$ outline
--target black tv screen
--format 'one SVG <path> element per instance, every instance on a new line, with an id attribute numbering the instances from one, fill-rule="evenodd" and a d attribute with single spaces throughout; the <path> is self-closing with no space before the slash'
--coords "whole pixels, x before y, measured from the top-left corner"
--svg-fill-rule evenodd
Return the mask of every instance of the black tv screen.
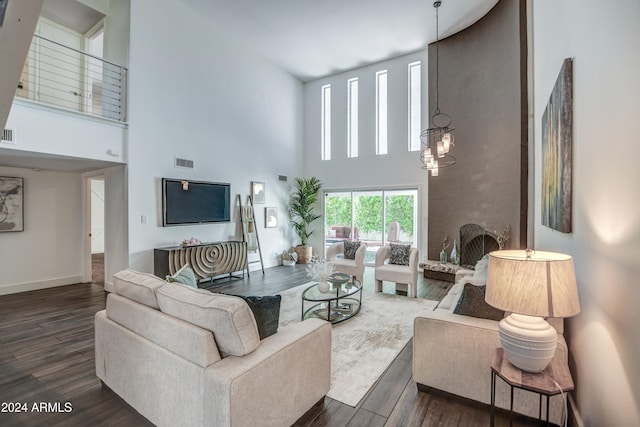
<path id="1" fill-rule="evenodd" d="M 163 226 L 224 222 L 230 222 L 230 184 L 162 178 L 163 194 Z"/>

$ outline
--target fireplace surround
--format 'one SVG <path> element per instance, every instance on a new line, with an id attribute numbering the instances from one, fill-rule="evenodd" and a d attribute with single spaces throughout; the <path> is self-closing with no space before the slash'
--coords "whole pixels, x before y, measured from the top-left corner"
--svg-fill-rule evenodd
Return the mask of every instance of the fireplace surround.
<path id="1" fill-rule="evenodd" d="M 485 255 L 493 251 L 500 249 L 496 233 L 492 232 L 477 224 L 466 224 L 460 227 L 460 265 L 469 268 L 474 268 L 476 263 Z"/>

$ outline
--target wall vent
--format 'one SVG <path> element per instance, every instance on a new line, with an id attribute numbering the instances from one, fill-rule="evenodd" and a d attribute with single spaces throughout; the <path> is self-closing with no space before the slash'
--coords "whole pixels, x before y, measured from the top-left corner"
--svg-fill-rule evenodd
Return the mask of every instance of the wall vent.
<path id="1" fill-rule="evenodd" d="M 287 180 L 287 176 L 281 175 L 279 175 L 279 181 L 286 182 Z"/>
<path id="2" fill-rule="evenodd" d="M 192 160 L 179 158 L 175 158 L 175 167 L 185 168 L 190 169 L 194 169 L 194 161 Z"/>
<path id="3" fill-rule="evenodd" d="M 2 133 L 1 141 L 0 142 L 5 143 L 14 144 L 16 143 L 15 139 L 16 135 L 15 129 L 4 129 Z"/>

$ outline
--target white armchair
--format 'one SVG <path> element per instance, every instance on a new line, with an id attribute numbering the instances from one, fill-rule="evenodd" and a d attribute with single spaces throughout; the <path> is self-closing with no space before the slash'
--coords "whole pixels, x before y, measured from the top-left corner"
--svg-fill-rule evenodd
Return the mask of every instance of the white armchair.
<path id="1" fill-rule="evenodd" d="M 419 252 L 417 248 L 411 248 L 409 256 L 409 265 L 401 265 L 386 263 L 385 261 L 391 257 L 391 249 L 388 245 L 379 249 L 376 254 L 375 265 L 375 279 L 376 283 L 375 292 L 382 292 L 382 281 L 396 282 L 396 291 L 406 292 L 409 296 L 408 288 L 411 284 L 411 297 L 417 298 L 418 264 Z"/>
<path id="2" fill-rule="evenodd" d="M 347 259 L 343 257 L 339 258 L 337 256 L 344 253 L 344 242 L 338 242 L 328 247 L 327 252 L 327 261 L 331 262 L 335 266 L 335 270 L 353 276 L 362 283 L 364 270 L 364 259 L 366 252 L 367 245 L 365 243 L 361 243 L 355 254 L 355 260 Z"/>

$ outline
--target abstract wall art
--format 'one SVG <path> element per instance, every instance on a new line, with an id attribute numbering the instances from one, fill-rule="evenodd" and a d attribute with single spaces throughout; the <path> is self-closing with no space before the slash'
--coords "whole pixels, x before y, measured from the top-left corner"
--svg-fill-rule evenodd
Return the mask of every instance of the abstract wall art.
<path id="1" fill-rule="evenodd" d="M 23 192 L 24 186 L 24 178 L 16 177 L 0 177 L 0 232 L 15 232 L 24 231 L 24 196 Z"/>
<path id="2" fill-rule="evenodd" d="M 253 181 L 251 184 L 251 188 L 252 202 L 255 204 L 265 204 L 265 186 L 264 182 Z"/>
<path id="3" fill-rule="evenodd" d="M 572 83 L 572 58 L 566 58 L 563 63 L 542 118 L 542 187 L 541 192 L 542 224 L 555 230 L 569 234 L 572 230 L 572 117 L 572 100 L 573 96 Z"/>
<path id="4" fill-rule="evenodd" d="M 278 211 L 277 207 L 266 207 L 265 210 L 265 228 L 276 228 L 278 225 Z"/>

